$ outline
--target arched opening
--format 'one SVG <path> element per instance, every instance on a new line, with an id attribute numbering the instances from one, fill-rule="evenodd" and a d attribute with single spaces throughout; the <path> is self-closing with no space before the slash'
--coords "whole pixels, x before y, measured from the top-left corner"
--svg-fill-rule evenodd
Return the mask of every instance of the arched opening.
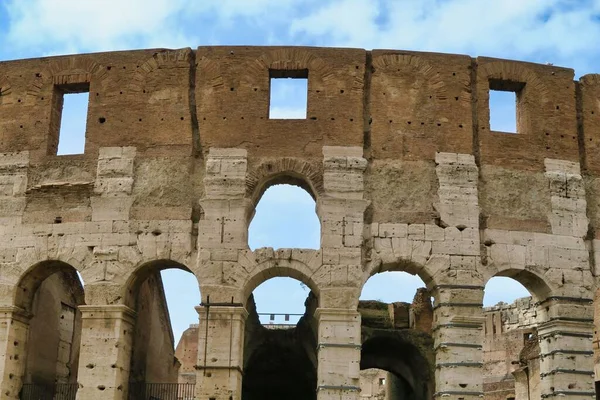
<path id="1" fill-rule="evenodd" d="M 364 337 L 361 352 L 361 370 L 365 372 L 361 373 L 361 385 L 365 390 L 364 397 L 369 398 L 369 393 L 373 399 L 408 400 L 429 400 L 431 393 L 429 382 L 432 378 L 432 366 L 434 362 L 433 352 L 422 353 L 421 348 L 432 346 L 432 338 L 422 335 L 414 335 L 409 331 L 386 332 L 376 331 Z M 373 380 L 373 371 L 378 372 Z M 368 391 L 369 387 L 377 390 Z"/>
<path id="2" fill-rule="evenodd" d="M 47 261 L 38 264 L 30 269 L 18 284 L 15 303 L 31 315 L 27 338 L 22 338 L 26 345 L 26 355 L 24 372 L 22 380 L 21 398 L 37 398 L 42 395 L 53 395 L 68 400 L 74 400 L 77 389 L 77 380 L 81 335 L 81 314 L 78 307 L 84 304 L 84 293 L 83 284 L 75 268 L 68 264 L 58 261 Z"/>
<path id="3" fill-rule="evenodd" d="M 249 246 L 252 250 L 263 247 L 284 248 L 295 248 L 318 249 L 320 245 L 320 222 L 315 210 L 316 206 L 315 200 L 309 191 L 309 187 L 299 179 L 286 178 L 283 182 L 290 182 L 294 184 L 272 184 L 262 194 L 255 210 L 255 214 L 249 226 L 248 239 Z"/>
<path id="4" fill-rule="evenodd" d="M 384 271 L 371 276 L 362 289 L 358 309 L 361 315 L 361 333 L 363 343 L 361 353 L 361 398 L 372 399 L 403 400 L 429 400 L 434 393 L 434 354 L 432 333 L 433 313 L 432 299 L 423 281 L 419 276 L 394 270 L 395 266 L 385 266 Z M 416 267 L 408 265 L 408 269 Z"/>
<path id="5" fill-rule="evenodd" d="M 138 269 L 129 282 L 127 297 L 128 303 L 136 312 L 136 320 L 134 331 L 130 367 L 129 399 L 166 398 L 193 398 L 195 382 L 195 366 L 197 362 L 198 325 L 198 314 L 194 307 L 200 304 L 200 293 L 197 278 L 184 266 L 169 260 L 160 260 L 146 264 Z"/>
<path id="6" fill-rule="evenodd" d="M 532 272 L 521 270 L 507 270 L 497 274 L 488 281 L 484 290 L 484 332 L 483 355 L 484 391 L 487 395 L 493 393 L 500 398 L 517 398 L 530 399 L 541 398 L 540 385 L 540 350 L 537 334 L 538 325 L 545 320 L 545 313 L 540 305 L 550 294 L 551 290 L 543 280 Z"/>
<path id="7" fill-rule="evenodd" d="M 317 295 L 305 284 L 298 280 L 287 277 L 275 277 L 264 282 L 255 289 L 247 301 L 246 308 L 249 314 L 245 329 L 244 352 L 244 375 L 242 393 L 242 400 L 273 400 L 277 399 L 304 400 L 316 399 L 317 372 L 316 337 L 317 324 L 313 316 L 318 304 Z"/>

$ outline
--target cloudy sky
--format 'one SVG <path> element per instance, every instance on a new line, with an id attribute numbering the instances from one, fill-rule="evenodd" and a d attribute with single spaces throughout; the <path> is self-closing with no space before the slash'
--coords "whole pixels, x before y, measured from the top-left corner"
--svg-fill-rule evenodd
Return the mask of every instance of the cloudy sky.
<path id="1" fill-rule="evenodd" d="M 600 0 L 27 0 L 0 0 L 0 60 L 74 53 L 156 47 L 177 48 L 204 45 L 297 45 L 400 49 L 457 53 L 515 59 L 573 67 L 577 77 L 592 72 L 600 72 Z M 251 229 L 251 246 L 298 247 L 318 247 L 318 224 L 310 197 L 286 187 L 274 187 L 267 192 L 260 205 Z M 193 306 L 200 300 L 192 278 L 181 272 L 165 274 L 165 283 L 176 336 L 190 323 L 198 321 Z M 255 294 L 260 312 L 302 312 L 302 304 L 308 292 L 296 282 L 282 278 L 269 281 L 259 287 Z M 363 297 L 392 301 L 410 301 L 420 283 L 418 277 L 382 275 L 371 279 L 363 292 Z M 486 289 L 486 304 L 493 304 L 500 300 L 509 301 L 525 294 L 522 288 L 499 279 Z M 494 122 L 510 131 L 513 115 L 507 111 Z M 279 112 L 288 116 L 298 112 L 296 104 L 288 99 Z M 76 151 L 77 143 L 74 138 L 63 152 Z M 65 116 L 74 131 L 85 129 Z M 85 110 L 85 102 L 75 100 L 72 107 Z M 282 98 L 286 101 L 285 91 L 280 91 Z M 498 105 L 509 110 L 510 105 Z"/>

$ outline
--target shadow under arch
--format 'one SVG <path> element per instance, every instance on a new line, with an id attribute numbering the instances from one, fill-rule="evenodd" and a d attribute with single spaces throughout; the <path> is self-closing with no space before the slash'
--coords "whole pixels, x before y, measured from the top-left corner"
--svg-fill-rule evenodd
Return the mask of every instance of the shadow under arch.
<path id="1" fill-rule="evenodd" d="M 553 290 L 543 277 L 533 271 L 520 269 L 509 268 L 496 271 L 485 278 L 484 288 L 493 277 L 507 277 L 513 279 L 523 285 L 532 295 L 533 299 L 537 302 L 542 302 L 552 295 Z"/>
<path id="2" fill-rule="evenodd" d="M 71 391 L 77 380 L 81 338 L 82 320 L 79 306 L 86 304 L 83 283 L 76 268 L 70 264 L 59 260 L 45 260 L 32 265 L 21 277 L 15 288 L 14 304 L 31 316 L 27 323 L 28 329 L 22 332 L 25 336 L 15 338 L 25 343 L 25 357 L 23 357 L 22 384 L 22 395 L 39 391 L 60 390 Z M 47 393 L 52 395 L 57 393 Z"/>
<path id="3" fill-rule="evenodd" d="M 136 267 L 127 280 L 123 288 L 123 294 L 124 304 L 132 309 L 136 309 L 137 297 L 141 285 L 152 275 L 166 269 L 178 269 L 192 274 L 198 279 L 196 275 L 186 266 L 176 261 L 168 259 L 157 259 L 159 260 L 146 261 Z"/>
<path id="4" fill-rule="evenodd" d="M 57 260 L 46 260 L 37 263 L 30 267 L 21 277 L 18 283 L 15 287 L 14 300 L 14 305 L 28 312 L 32 311 L 33 302 L 35 295 L 42 284 L 45 280 L 56 273 L 60 273 L 67 282 L 72 283 L 71 287 L 79 305 L 85 304 L 84 289 L 82 283 L 75 267 L 65 262 Z"/>
<path id="5" fill-rule="evenodd" d="M 433 347 L 433 340 L 431 336 L 425 333 L 412 330 L 388 331 L 363 328 L 363 339 L 360 366 L 361 370 L 374 368 L 387 371 L 396 378 L 396 382 L 389 382 L 393 387 L 388 389 L 389 399 L 427 400 L 432 399 L 435 385 L 434 380 L 434 373 L 435 357 Z"/>
<path id="6" fill-rule="evenodd" d="M 242 400 L 277 400 L 283 398 L 293 400 L 316 400 L 317 364 L 317 350 L 316 325 L 314 319 L 314 312 L 317 307 L 317 299 L 311 291 L 304 304 L 305 313 L 295 326 L 281 329 L 271 329 L 260 322 L 253 296 L 248 299 L 246 307 L 249 314 L 245 327 L 244 342 L 244 378 L 242 384 Z"/>

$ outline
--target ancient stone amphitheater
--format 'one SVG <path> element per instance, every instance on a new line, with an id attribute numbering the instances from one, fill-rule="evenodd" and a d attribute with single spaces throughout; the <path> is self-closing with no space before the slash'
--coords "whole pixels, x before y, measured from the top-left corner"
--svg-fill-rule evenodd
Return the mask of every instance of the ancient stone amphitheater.
<path id="1" fill-rule="evenodd" d="M 150 399 L 249 400 L 255 399 L 352 400 L 376 396 L 370 378 L 394 387 L 383 394 L 389 399 L 593 399 L 600 370 L 596 364 L 594 315 L 600 220 L 600 75 L 587 75 L 576 81 L 572 69 L 490 58 L 402 51 L 290 47 L 201 47 L 195 50 L 151 49 L 0 62 L 0 399 L 146 400 Z M 256 204 L 269 186 L 282 183 L 298 185 L 314 196 L 321 225 L 321 249 L 249 249 L 247 235 Z M 262 281 L 281 276 L 297 278 L 311 289 L 305 315 L 294 329 L 267 330 L 259 324 L 251 294 Z M 176 359 L 159 271 L 175 267 L 194 273 L 202 295 L 198 325 L 185 334 Z M 428 289 L 418 293 L 413 304 L 358 303 L 362 286 L 374 273 L 401 270 L 421 276 Z M 89 92 L 85 149 L 81 155 L 57 155 L 64 94 Z M 308 79 L 307 118 L 292 120 L 269 119 L 270 79 L 282 77 Z M 532 298 L 488 309 L 482 307 L 485 284 L 494 276 L 513 277 L 531 292 Z M 489 90 L 515 92 L 518 131 L 514 134 L 490 130 Z M 174 393 L 148 394 L 149 386 L 178 384 Z M 365 374 L 372 367 L 390 372 L 388 379 Z"/>

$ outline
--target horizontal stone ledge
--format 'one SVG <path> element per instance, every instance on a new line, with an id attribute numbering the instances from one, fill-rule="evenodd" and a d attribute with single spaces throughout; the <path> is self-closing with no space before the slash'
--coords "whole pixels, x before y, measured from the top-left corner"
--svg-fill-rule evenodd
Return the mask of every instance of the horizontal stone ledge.
<path id="1" fill-rule="evenodd" d="M 361 391 L 360 387 L 348 385 L 349 386 L 343 385 L 319 385 L 317 388 L 317 392 L 321 390 L 340 390 L 357 391 Z"/>
<path id="2" fill-rule="evenodd" d="M 477 368 L 482 368 L 484 364 L 481 362 L 456 362 L 454 363 L 439 363 L 434 366 L 438 369 L 443 368 L 454 368 L 458 367 Z"/>
<path id="3" fill-rule="evenodd" d="M 224 302 L 203 302 L 199 304 L 202 307 L 207 307 L 205 308 L 214 307 L 230 307 L 237 308 L 244 307 L 244 303 L 236 303 L 230 302 L 232 303 Z"/>
<path id="4" fill-rule="evenodd" d="M 447 302 L 443 302 L 445 303 L 440 303 L 435 305 L 432 310 L 435 310 L 442 307 L 470 307 L 483 308 L 483 304 L 481 303 L 461 303 Z"/>
<path id="5" fill-rule="evenodd" d="M 484 396 L 484 392 L 464 391 L 442 391 L 434 393 L 434 397 L 456 396 L 473 396 L 482 397 Z"/>
<path id="6" fill-rule="evenodd" d="M 211 370 L 232 370 L 237 371 L 243 374 L 243 370 L 242 367 L 238 366 L 224 366 L 204 365 L 195 365 L 193 369 L 206 371 Z"/>
<path id="7" fill-rule="evenodd" d="M 593 338 L 593 334 L 581 333 L 582 332 L 561 331 L 551 331 L 551 332 L 543 334 L 539 334 L 540 339 L 542 339 L 558 335 L 570 337 L 589 338 Z"/>
<path id="8" fill-rule="evenodd" d="M 484 346 L 478 344 L 464 343 L 446 342 L 442 342 L 435 347 L 434 350 L 435 351 L 442 347 L 454 347 L 467 348 L 482 349 L 483 347 Z"/>
<path id="9" fill-rule="evenodd" d="M 545 373 L 540 373 L 540 376 L 543 377 L 559 374 L 580 375 L 589 375 L 594 376 L 594 371 L 580 370 L 574 370 L 559 368 L 558 368 Z"/>
<path id="10" fill-rule="evenodd" d="M 579 355 L 587 355 L 591 356 L 595 353 L 593 351 L 579 350 L 553 350 L 553 351 L 546 353 L 540 354 L 540 357 L 543 358 L 549 356 L 553 356 L 558 354 Z"/>
<path id="11" fill-rule="evenodd" d="M 583 318 L 563 317 L 552 317 L 547 321 L 556 321 L 575 322 L 592 323 L 593 325 L 594 319 L 592 318 Z"/>
<path id="12" fill-rule="evenodd" d="M 361 349 L 362 347 L 361 345 L 353 344 L 333 343 L 319 343 L 317 347 L 320 349 L 321 348 L 346 348 L 357 349 Z"/>
<path id="13" fill-rule="evenodd" d="M 573 303 L 580 303 L 591 304 L 593 303 L 593 299 L 586 298 L 582 298 L 563 296 L 551 296 L 539 302 L 540 305 L 553 301 L 561 301 Z"/>
<path id="14" fill-rule="evenodd" d="M 482 324 L 478 324 L 458 323 L 448 323 L 444 324 L 439 324 L 433 327 L 431 330 L 436 331 L 443 328 L 454 328 L 475 329 L 482 329 Z"/>
<path id="15" fill-rule="evenodd" d="M 559 396 L 561 397 L 566 396 L 578 396 L 595 398 L 596 394 L 594 392 L 572 391 L 555 391 L 549 394 L 543 394 L 542 393 L 541 398 L 547 398 Z"/>

